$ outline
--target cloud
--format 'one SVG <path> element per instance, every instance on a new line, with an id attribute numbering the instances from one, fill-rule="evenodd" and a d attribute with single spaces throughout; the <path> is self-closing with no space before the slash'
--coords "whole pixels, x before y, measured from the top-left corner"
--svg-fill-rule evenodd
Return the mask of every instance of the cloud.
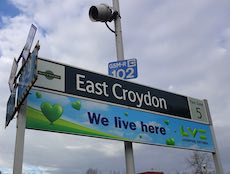
<path id="1" fill-rule="evenodd" d="M 108 105 L 97 102 L 88 101 L 86 100 L 82 100 L 82 108 L 88 110 L 97 109 L 95 110 L 105 111 L 109 109 L 108 106 Z"/>

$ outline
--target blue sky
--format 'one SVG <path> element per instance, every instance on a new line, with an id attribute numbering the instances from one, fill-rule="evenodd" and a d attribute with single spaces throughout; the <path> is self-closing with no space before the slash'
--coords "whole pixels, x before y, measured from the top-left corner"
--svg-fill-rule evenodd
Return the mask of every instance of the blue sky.
<path id="1" fill-rule="evenodd" d="M 131 81 L 148 86 L 183 95 L 201 99 L 207 99 L 209 104 L 222 163 L 225 173 L 230 173 L 229 161 L 230 147 L 229 133 L 230 129 L 230 122 L 229 118 L 230 108 L 230 75 L 229 70 L 230 58 L 230 0 L 224 0 L 173 0 L 166 0 L 162 1 L 156 0 L 120 0 L 121 19 L 123 36 L 125 59 L 137 58 L 138 64 L 138 78 Z M 116 54 L 114 36 L 102 23 L 94 23 L 89 20 L 88 13 L 90 6 L 105 2 L 100 0 L 70 0 L 66 1 L 60 0 L 15 0 L 5 1 L 0 0 L 0 18 L 5 21 L 0 26 L 0 110 L 1 115 L 0 120 L 0 168 L 12 170 L 13 162 L 16 128 L 16 119 L 13 120 L 7 129 L 4 128 L 5 122 L 6 103 L 10 94 L 8 80 L 13 59 L 18 57 L 25 44 L 28 32 L 32 23 L 38 28 L 33 47 L 37 40 L 40 40 L 41 48 L 39 52 L 40 57 L 100 73 L 107 74 L 108 63 L 116 60 Z M 51 174 L 55 173 L 76 174 L 85 173 L 89 166 L 99 169 L 107 173 L 111 170 L 125 172 L 124 144 L 121 142 L 91 138 L 27 130 L 25 137 L 25 146 L 23 165 L 24 170 L 34 166 L 39 166 L 39 170 Z M 137 172 L 153 169 L 170 174 L 189 170 L 185 163 L 185 159 L 193 152 L 191 151 L 139 144 L 134 143 L 135 167 Z M 112 4 L 111 0 L 104 3 Z M 111 29 L 114 23 L 110 23 Z"/>
<path id="2" fill-rule="evenodd" d="M 5 16 L 14 17 L 20 14 L 20 12 L 18 8 L 11 2 L 7 0 L 1 0 L 0 3 L 0 17 L 1 15 L 0 22 L 0 28 L 2 25 L 2 17 Z"/>
<path id="3" fill-rule="evenodd" d="M 2 0 L 0 3 L 0 15 L 3 16 L 7 16 L 14 17 L 18 15 L 19 15 L 19 9 L 11 2 L 7 0 Z"/>

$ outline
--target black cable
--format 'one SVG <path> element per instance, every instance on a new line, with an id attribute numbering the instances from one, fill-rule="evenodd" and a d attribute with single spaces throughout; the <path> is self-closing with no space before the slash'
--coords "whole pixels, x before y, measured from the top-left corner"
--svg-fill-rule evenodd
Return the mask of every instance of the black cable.
<path id="1" fill-rule="evenodd" d="M 106 21 L 105 23 L 108 29 L 112 32 L 116 34 L 114 30 L 111 29 L 107 23 Z"/>

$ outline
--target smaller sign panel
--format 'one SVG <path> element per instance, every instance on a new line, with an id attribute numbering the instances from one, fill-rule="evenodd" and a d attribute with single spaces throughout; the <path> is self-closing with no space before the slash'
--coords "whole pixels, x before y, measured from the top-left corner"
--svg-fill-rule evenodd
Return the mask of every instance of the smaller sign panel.
<path id="1" fill-rule="evenodd" d="M 17 96 L 17 106 L 20 106 L 28 94 L 29 91 L 35 82 L 37 78 L 37 61 L 38 51 L 40 47 L 39 44 L 37 44 L 34 49 L 30 56 L 22 68 L 21 74 L 19 77 L 18 95 Z"/>
<path id="2" fill-rule="evenodd" d="M 22 56 L 25 60 L 28 58 L 32 44 L 37 30 L 37 28 L 32 24 L 30 28 L 29 34 L 28 34 L 26 43 L 23 49 Z"/>
<path id="3" fill-rule="evenodd" d="M 14 59 L 11 70 L 11 72 L 8 82 L 11 93 L 12 92 L 14 88 L 14 84 L 15 78 L 17 72 L 18 66 L 16 59 Z"/>
<path id="4" fill-rule="evenodd" d="M 137 70 L 137 59 L 130 59 L 126 60 L 118 61 L 114 62 L 110 62 L 108 65 L 108 71 L 109 75 L 117 78 L 126 79 L 130 79 L 137 78 L 138 75 Z"/>
<path id="5" fill-rule="evenodd" d="M 208 119 L 204 103 L 202 100 L 197 99 L 190 97 L 188 97 L 188 101 L 191 114 L 192 119 L 195 120 L 203 122 L 208 123 Z"/>
<path id="6" fill-rule="evenodd" d="M 213 142 L 209 125 L 188 120 L 180 119 L 155 113 L 144 112 L 126 107 L 115 106 L 109 104 L 101 103 L 86 99 L 56 94 L 33 89 L 28 96 L 26 118 L 26 128 L 31 129 L 64 133 L 96 137 L 116 140 L 133 142 L 165 146 L 179 148 L 191 149 L 203 151 L 209 151 L 213 152 L 214 150 Z"/>
<path id="7" fill-rule="evenodd" d="M 14 87 L 13 89 L 7 103 L 6 118 L 5 127 L 7 127 L 12 119 L 13 119 L 14 116 L 16 111 L 15 103 L 16 97 L 16 90 Z"/>

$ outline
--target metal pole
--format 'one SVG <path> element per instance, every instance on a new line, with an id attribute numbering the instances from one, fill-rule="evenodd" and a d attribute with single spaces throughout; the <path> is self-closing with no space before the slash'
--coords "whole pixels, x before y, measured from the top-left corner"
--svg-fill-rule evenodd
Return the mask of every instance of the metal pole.
<path id="1" fill-rule="evenodd" d="M 126 174 L 135 174 L 134 158 L 133 153 L 132 143 L 130 142 L 124 142 L 125 147 L 125 151 L 126 167 Z"/>
<path id="2" fill-rule="evenodd" d="M 21 106 L 21 108 L 20 108 L 17 120 L 16 138 L 15 148 L 14 157 L 13 174 L 22 174 L 23 157 L 24 147 L 25 128 L 26 126 L 26 99 Z"/>
<path id="3" fill-rule="evenodd" d="M 209 109 L 208 102 L 207 100 L 204 100 L 205 106 L 207 113 L 208 119 L 210 124 L 210 128 L 213 140 L 215 151 L 216 152 L 212 152 L 214 162 L 216 170 L 216 173 L 219 174 L 224 174 L 221 161 L 220 159 L 220 155 L 217 145 L 217 143 L 214 130 L 212 121 L 211 114 Z"/>
<path id="4" fill-rule="evenodd" d="M 117 11 L 118 13 L 118 17 L 114 20 L 115 30 L 116 49 L 117 55 L 117 60 L 124 60 L 124 53 L 123 46 L 122 33 L 121 24 L 119 2 L 118 0 L 113 0 L 113 5 L 114 11 Z M 135 174 L 135 169 L 134 160 L 132 144 L 131 142 L 124 142 L 125 150 L 126 168 L 126 174 Z"/>
<path id="5" fill-rule="evenodd" d="M 120 13 L 119 2 L 118 0 L 113 0 L 113 5 L 114 11 L 117 11 L 118 13 L 118 17 L 114 20 L 115 30 L 116 47 L 117 56 L 117 60 L 124 60 L 124 56 L 123 43 L 122 36 L 121 21 Z"/>

